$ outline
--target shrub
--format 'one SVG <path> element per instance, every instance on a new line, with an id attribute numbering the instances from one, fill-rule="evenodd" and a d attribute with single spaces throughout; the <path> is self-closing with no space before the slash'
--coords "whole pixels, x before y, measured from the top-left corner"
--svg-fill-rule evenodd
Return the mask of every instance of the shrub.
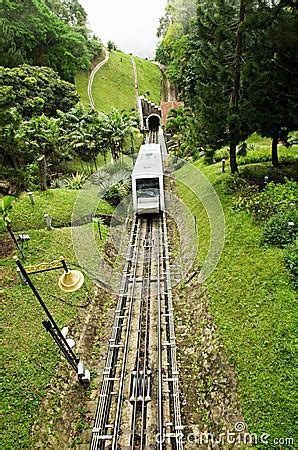
<path id="1" fill-rule="evenodd" d="M 213 157 L 216 162 L 220 162 L 223 159 L 228 159 L 229 157 L 229 151 L 227 147 L 215 151 Z"/>
<path id="2" fill-rule="evenodd" d="M 240 176 L 246 180 L 251 184 L 255 184 L 264 187 L 265 184 L 264 181 L 265 176 L 268 176 L 270 181 L 277 183 L 284 183 L 285 177 L 294 180 L 298 181 L 298 176 L 297 165 L 295 168 L 295 164 L 291 163 L 291 164 L 288 163 L 279 168 L 274 167 L 269 164 L 259 164 L 249 165 L 240 168 Z"/>
<path id="3" fill-rule="evenodd" d="M 32 163 L 27 165 L 22 168 L 10 168 L 2 167 L 0 173 L 0 178 L 5 179 L 8 183 L 10 187 L 9 192 L 13 193 L 17 193 L 23 190 L 36 190 L 38 187 L 38 167 L 36 163 Z"/>
<path id="4" fill-rule="evenodd" d="M 275 245 L 279 247 L 283 247 L 291 243 L 295 240 L 297 232 L 298 212 L 295 210 L 285 212 L 281 212 L 275 215 L 268 220 L 265 225 L 263 230 L 262 237 L 262 243 L 266 244 Z M 290 227 L 288 222 L 293 222 L 294 226 Z"/>
<path id="5" fill-rule="evenodd" d="M 50 188 L 52 189 L 65 188 L 65 181 L 62 180 L 64 179 L 56 178 L 52 180 L 50 184 Z"/>
<path id="6" fill-rule="evenodd" d="M 282 211 L 288 211 L 291 207 L 291 203 L 294 207 L 295 200 L 297 197 L 297 183 L 286 179 L 284 184 L 276 184 L 272 182 L 268 183 L 266 187 L 263 191 L 260 191 L 258 186 L 250 185 L 244 181 L 242 183 L 239 190 L 239 195 L 235 202 L 235 206 L 240 209 L 250 212 L 259 220 L 264 220 Z"/>
<path id="7" fill-rule="evenodd" d="M 87 179 L 87 176 L 81 173 L 78 173 L 78 171 L 75 175 L 73 174 L 69 177 L 64 178 L 63 182 L 64 182 L 66 188 L 71 189 L 81 189 Z"/>
<path id="8" fill-rule="evenodd" d="M 298 286 L 298 243 L 297 238 L 295 242 L 295 243 L 286 247 L 284 258 L 285 260 L 285 264 L 291 275 L 295 288 L 297 288 Z"/>
<path id="9" fill-rule="evenodd" d="M 108 187 L 103 196 L 104 199 L 112 205 L 115 206 L 128 194 L 128 186 L 127 186 L 122 183 L 118 183 Z"/>

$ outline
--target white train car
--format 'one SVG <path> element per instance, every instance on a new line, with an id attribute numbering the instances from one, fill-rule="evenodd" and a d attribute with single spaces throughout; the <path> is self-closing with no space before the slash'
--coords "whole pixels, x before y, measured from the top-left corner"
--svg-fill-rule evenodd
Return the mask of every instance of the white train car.
<path id="1" fill-rule="evenodd" d="M 164 187 L 163 161 L 160 144 L 145 144 L 141 146 L 132 174 L 132 189 L 134 210 L 138 214 L 157 214 L 165 210 Z"/>

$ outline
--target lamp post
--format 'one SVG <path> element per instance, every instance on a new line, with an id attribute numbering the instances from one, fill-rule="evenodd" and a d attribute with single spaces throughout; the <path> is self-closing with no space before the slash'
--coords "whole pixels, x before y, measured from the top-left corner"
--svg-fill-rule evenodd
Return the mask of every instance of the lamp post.
<path id="1" fill-rule="evenodd" d="M 61 269 L 64 269 L 64 273 L 59 279 L 59 287 L 66 292 L 73 292 L 79 289 L 82 285 L 84 281 L 84 277 L 82 273 L 76 270 L 69 270 L 64 259 L 60 259 L 59 264 L 49 264 L 48 266 L 34 270 L 27 270 L 16 256 L 15 261 L 18 269 L 17 269 L 24 284 L 28 284 L 44 311 L 48 319 L 42 322 L 45 329 L 49 332 L 69 363 L 77 373 L 80 382 L 84 384 L 89 384 L 90 380 L 90 372 L 86 369 L 79 356 L 76 355 L 72 349 L 69 342 L 62 333 L 53 317 L 32 281 L 29 275 Z"/>

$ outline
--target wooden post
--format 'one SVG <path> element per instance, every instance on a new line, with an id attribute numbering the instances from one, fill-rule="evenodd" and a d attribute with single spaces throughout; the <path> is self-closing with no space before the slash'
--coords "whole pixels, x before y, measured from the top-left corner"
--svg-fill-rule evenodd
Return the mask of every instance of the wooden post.
<path id="1" fill-rule="evenodd" d="M 46 160 L 44 155 L 37 159 L 37 160 L 39 168 L 39 177 L 40 187 L 42 191 L 46 191 L 47 189 L 47 184 L 46 179 L 47 181 L 47 175 Z"/>

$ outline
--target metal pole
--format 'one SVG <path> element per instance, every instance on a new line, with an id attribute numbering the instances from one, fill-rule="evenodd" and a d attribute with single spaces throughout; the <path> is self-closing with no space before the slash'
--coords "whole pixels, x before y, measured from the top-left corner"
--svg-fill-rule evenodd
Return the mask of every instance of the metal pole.
<path id="1" fill-rule="evenodd" d="M 62 334 L 53 317 L 42 299 L 39 293 L 33 284 L 30 278 L 25 269 L 17 257 L 15 257 L 15 260 L 18 267 L 21 273 L 34 294 L 47 316 L 60 339 L 63 343 L 67 349 L 67 350 L 76 363 L 80 362 L 80 358 L 76 355 L 75 354 L 70 347 L 65 338 Z"/>
<path id="2" fill-rule="evenodd" d="M 61 261 L 61 262 L 66 273 L 67 273 L 69 272 L 66 262 L 63 257 L 60 257 Z"/>

